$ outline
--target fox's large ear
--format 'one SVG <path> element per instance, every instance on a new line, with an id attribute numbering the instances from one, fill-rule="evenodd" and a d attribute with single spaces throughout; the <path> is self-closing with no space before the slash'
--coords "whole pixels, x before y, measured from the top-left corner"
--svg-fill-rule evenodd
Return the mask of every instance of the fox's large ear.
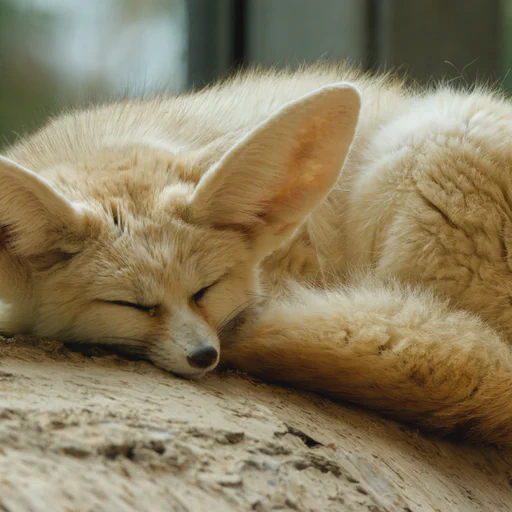
<path id="1" fill-rule="evenodd" d="M 38 255 L 51 250 L 59 250 L 73 252 L 75 249 L 76 235 L 82 223 L 82 215 L 80 209 L 67 199 L 46 180 L 35 173 L 0 155 L 0 244 L 8 243 L 15 253 L 25 256 L 31 256 Z"/>
<path id="2" fill-rule="evenodd" d="M 343 166 L 355 134 L 360 107 L 360 94 L 351 84 L 341 83 L 324 87 L 293 102 L 286 105 L 258 126 L 238 143 L 212 168 L 201 179 L 192 198 L 190 211 L 195 222 L 206 223 L 222 229 L 236 229 L 242 231 L 270 251 L 292 233 L 327 194 L 335 183 Z"/>

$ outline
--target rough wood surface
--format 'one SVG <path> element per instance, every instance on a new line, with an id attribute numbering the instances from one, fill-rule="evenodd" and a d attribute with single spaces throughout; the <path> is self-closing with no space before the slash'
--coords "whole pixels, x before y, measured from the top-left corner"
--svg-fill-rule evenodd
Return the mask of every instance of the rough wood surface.
<path id="1" fill-rule="evenodd" d="M 422 436 L 418 432 L 358 409 L 337 404 L 316 396 L 266 385 L 234 374 L 212 375 L 199 383 L 177 379 L 144 362 L 127 361 L 114 356 L 88 357 L 68 350 L 58 343 L 18 338 L 0 341 L 0 510 L 5 512 L 44 511 L 147 511 L 210 512 L 290 510 L 309 511 L 512 511 L 512 449 L 469 446 Z"/>

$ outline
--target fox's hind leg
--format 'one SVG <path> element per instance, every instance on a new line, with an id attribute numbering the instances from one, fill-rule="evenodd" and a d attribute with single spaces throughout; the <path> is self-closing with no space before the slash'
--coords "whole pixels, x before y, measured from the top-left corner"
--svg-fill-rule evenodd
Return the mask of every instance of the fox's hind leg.
<path id="1" fill-rule="evenodd" d="M 463 311 L 450 311 L 446 305 L 427 293 L 404 290 L 398 287 L 374 284 L 360 288 L 328 292 L 299 289 L 293 301 L 277 301 L 269 303 L 259 318 L 252 324 L 247 324 L 223 350 L 223 361 L 240 370 L 265 379 L 315 391 L 356 402 L 441 434 L 465 435 L 470 438 L 490 442 L 512 442 L 512 351 L 497 334 L 475 317 Z"/>

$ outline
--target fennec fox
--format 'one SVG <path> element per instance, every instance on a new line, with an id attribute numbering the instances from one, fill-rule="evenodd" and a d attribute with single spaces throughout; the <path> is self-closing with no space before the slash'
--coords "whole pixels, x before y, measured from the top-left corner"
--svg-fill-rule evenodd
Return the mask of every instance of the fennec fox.
<path id="1" fill-rule="evenodd" d="M 0 291 L 2 302 L 0 329 L 6 333 L 29 333 L 70 341 L 110 344 L 153 360 L 157 365 L 183 376 L 197 377 L 214 368 L 221 357 L 228 365 L 258 376 L 356 402 L 434 431 L 492 442 L 512 442 L 512 149 L 512 103 L 482 90 L 459 92 L 443 87 L 428 93 L 417 93 L 388 78 L 368 78 L 345 68 L 307 68 L 296 73 L 251 72 L 197 93 L 114 104 L 68 113 L 6 151 L 0 165 Z"/>

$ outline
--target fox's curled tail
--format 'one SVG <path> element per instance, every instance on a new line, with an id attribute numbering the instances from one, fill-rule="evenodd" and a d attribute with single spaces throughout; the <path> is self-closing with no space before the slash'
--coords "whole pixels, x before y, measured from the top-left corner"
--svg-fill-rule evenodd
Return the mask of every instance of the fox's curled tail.
<path id="1" fill-rule="evenodd" d="M 427 292 L 414 291 L 395 285 L 386 286 L 372 282 L 360 287 L 327 292 L 300 288 L 292 301 L 279 300 L 268 303 L 260 318 L 237 333 L 236 340 L 226 344 L 222 358 L 232 367 L 259 377 L 355 402 L 426 429 L 445 435 L 462 436 L 475 440 L 493 443 L 512 443 L 512 348 L 494 331 L 468 312 L 450 310 L 446 304 Z"/>

